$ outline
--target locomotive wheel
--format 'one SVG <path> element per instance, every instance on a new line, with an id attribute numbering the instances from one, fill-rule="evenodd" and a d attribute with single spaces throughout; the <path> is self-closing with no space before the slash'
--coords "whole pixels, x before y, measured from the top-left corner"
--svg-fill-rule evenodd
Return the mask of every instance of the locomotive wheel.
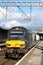
<path id="1" fill-rule="evenodd" d="M 9 54 L 7 53 L 5 53 L 5 58 L 9 58 Z"/>

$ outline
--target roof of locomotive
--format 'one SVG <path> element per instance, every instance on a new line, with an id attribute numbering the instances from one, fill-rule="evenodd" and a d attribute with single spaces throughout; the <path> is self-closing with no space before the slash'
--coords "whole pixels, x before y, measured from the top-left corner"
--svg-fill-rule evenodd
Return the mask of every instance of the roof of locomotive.
<path id="1" fill-rule="evenodd" d="M 19 26 L 14 26 L 16 27 L 13 27 L 9 30 L 14 30 L 16 28 L 20 28 L 28 31 L 31 31 L 27 29 L 27 28 Z"/>
<path id="2" fill-rule="evenodd" d="M 13 30 L 16 28 L 19 28 L 20 30 L 20 28 L 30 33 L 34 33 L 32 31 L 24 27 L 20 26 L 17 26 L 13 27 L 8 31 Z"/>

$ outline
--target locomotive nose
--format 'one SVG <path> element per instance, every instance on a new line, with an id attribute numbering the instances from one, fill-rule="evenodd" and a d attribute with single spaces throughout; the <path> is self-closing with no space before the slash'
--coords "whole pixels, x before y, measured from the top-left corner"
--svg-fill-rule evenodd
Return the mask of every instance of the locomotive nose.
<path id="1" fill-rule="evenodd" d="M 25 41 L 19 40 L 8 40 L 10 41 L 6 41 L 6 47 L 9 48 L 25 48 Z"/>

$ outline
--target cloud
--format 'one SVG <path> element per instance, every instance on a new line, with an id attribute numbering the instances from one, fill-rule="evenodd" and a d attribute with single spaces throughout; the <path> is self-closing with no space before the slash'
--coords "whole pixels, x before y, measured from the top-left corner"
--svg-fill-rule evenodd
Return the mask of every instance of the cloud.
<path id="1" fill-rule="evenodd" d="M 0 8 L 0 12 L 1 10 L 0 15 L 0 19 L 4 19 L 2 20 L 0 20 L 1 25 L 0 26 L 4 28 L 10 28 L 14 26 L 18 26 L 16 25 L 21 26 L 25 26 L 23 23 L 22 25 L 23 21 L 28 21 L 27 20 L 27 18 L 24 14 L 15 12 L 18 11 L 14 9 L 16 8 L 11 8 L 12 9 L 8 8 L 7 11 L 7 21 L 6 18 L 6 9 L 4 8 Z M 13 11 L 11 10 L 13 9 Z M 25 19 L 26 19 L 26 20 L 25 20 Z"/>
<path id="2" fill-rule="evenodd" d="M 16 7 L 8 7 L 7 10 L 7 19 L 19 19 L 19 18 L 23 19 L 27 19 L 27 16 L 26 17 L 23 13 L 19 13 L 18 10 L 18 8 Z M 6 17 L 6 9 L 2 7 L 0 7 L 0 19 L 4 19 L 5 21 Z M 30 16 L 29 14 L 26 15 Z"/>
<path id="3" fill-rule="evenodd" d="M 43 9 L 40 9 L 32 13 L 32 17 L 31 21 L 26 22 L 25 20 L 23 23 L 23 25 L 27 27 L 32 27 L 30 28 L 34 27 L 38 27 L 36 28 L 41 27 L 43 27 Z M 24 23 L 25 23 L 25 24 L 24 25 Z"/>
<path id="4" fill-rule="evenodd" d="M 2 28 L 5 28 L 8 29 L 14 26 L 24 26 L 24 27 L 43 27 L 43 9 L 41 8 L 39 10 L 35 11 L 32 13 L 32 20 L 31 21 L 23 14 L 22 13 L 19 13 L 17 12 L 18 9 L 16 11 L 14 7 L 12 12 L 12 8 L 11 9 L 10 8 L 7 10 L 7 18 L 8 20 L 5 20 L 5 17 L 6 17 L 6 9 L 3 8 L 0 8 L 1 11 L 2 11 L 2 13 L 0 13 L 0 19 L 4 19 L 4 20 L 2 20 L 0 21 L 0 25 Z M 29 18 L 29 14 L 27 14 Z M 4 16 L 2 15 L 3 12 Z M 11 11 L 10 10 L 11 10 Z M 4 16 L 5 16 L 5 17 Z"/>
<path id="5" fill-rule="evenodd" d="M 5 19 L 5 16 L 6 10 L 0 7 L 0 19 Z"/>
<path id="6" fill-rule="evenodd" d="M 40 1 L 43 2 L 43 0 Z"/>
<path id="7" fill-rule="evenodd" d="M 31 25 L 37 27 L 43 27 L 43 10 L 39 10 L 35 12 L 32 18 L 33 18 L 31 22 Z"/>
<path id="8" fill-rule="evenodd" d="M 7 11 L 7 19 L 9 20 L 6 20 L 6 9 L 5 8 L 1 8 L 0 6 L 0 27 L 8 29 L 14 26 L 18 26 L 23 25 L 16 20 L 16 19 L 20 18 L 21 14 L 20 13 L 16 13 L 16 9 L 15 12 L 14 10 L 15 8 L 14 9 L 13 7 L 13 11 L 9 11 L 12 10 L 12 8 Z M 14 13 L 12 12 L 14 11 Z M 12 15 L 11 16 L 11 14 L 12 14 Z M 13 21 L 13 19 L 14 19 L 14 20 Z"/>
<path id="9" fill-rule="evenodd" d="M 10 21 L 1 23 L 2 24 L 1 27 L 7 29 L 11 28 L 15 26 L 22 26 L 22 24 L 15 20 Z"/>

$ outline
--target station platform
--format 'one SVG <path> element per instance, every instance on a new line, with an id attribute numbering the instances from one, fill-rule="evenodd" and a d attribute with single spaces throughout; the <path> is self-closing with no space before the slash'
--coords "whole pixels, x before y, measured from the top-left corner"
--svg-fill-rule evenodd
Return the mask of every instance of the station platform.
<path id="1" fill-rule="evenodd" d="M 0 46 L 0 51 L 2 51 L 6 45 L 4 44 L 6 43 L 1 43 Z"/>
<path id="2" fill-rule="evenodd" d="M 31 57 L 29 58 L 31 59 L 27 59 L 27 64 L 25 65 L 43 65 L 43 41 L 40 42 L 40 43 L 35 49 Z"/>
<path id="3" fill-rule="evenodd" d="M 41 42 L 38 42 L 38 44 L 34 49 L 34 51 L 29 55 L 28 53 L 27 56 L 23 58 L 19 61 L 17 61 L 19 62 L 14 65 L 43 65 L 43 41 L 39 41 Z"/>
<path id="4" fill-rule="evenodd" d="M 0 44 L 0 48 L 2 46 L 5 46 L 5 43 L 1 43 L 3 44 Z"/>

